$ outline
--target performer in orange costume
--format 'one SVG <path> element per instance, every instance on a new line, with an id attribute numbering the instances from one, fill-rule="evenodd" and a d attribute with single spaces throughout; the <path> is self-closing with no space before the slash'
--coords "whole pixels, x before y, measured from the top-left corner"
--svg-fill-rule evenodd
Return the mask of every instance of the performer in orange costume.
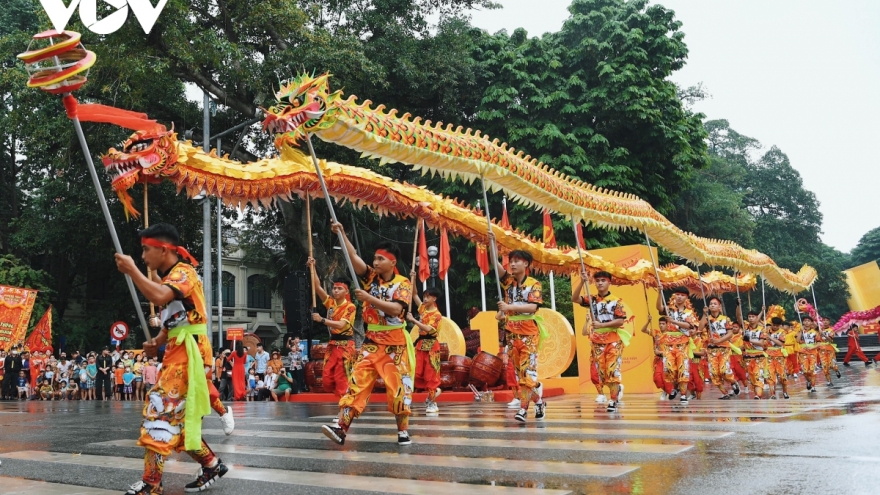
<path id="1" fill-rule="evenodd" d="M 509 252 L 509 272 L 500 262 L 495 261 L 504 295 L 504 301 L 499 301 L 497 318 L 505 321 L 505 338 L 507 345 L 509 359 L 514 365 L 519 385 L 520 407 L 515 416 L 516 421 L 525 422 L 530 401 L 535 403 L 535 419 L 544 420 L 546 404 L 542 399 L 543 385 L 538 382 L 538 352 L 543 341 L 548 335 L 543 326 L 543 320 L 535 314 L 543 303 L 541 283 L 529 275 L 529 267 L 533 259 L 529 252 L 517 250 Z"/>
<path id="2" fill-rule="evenodd" d="M 815 373 L 818 357 L 818 344 L 822 342 L 822 335 L 816 327 L 815 322 L 811 316 L 804 316 L 802 319 L 803 328 L 798 336 L 798 341 L 800 345 L 801 368 L 807 381 L 807 390 L 811 392 L 817 392 L 815 380 Z"/>
<path id="3" fill-rule="evenodd" d="M 794 327 L 792 323 L 782 320 L 782 330 L 785 336 L 785 344 L 784 348 L 788 353 L 785 364 L 786 375 L 797 378 L 801 371 L 800 360 L 801 353 L 798 341 L 799 331 Z"/>
<path id="4" fill-rule="evenodd" d="M 833 370 L 836 374 L 838 378 L 842 378 L 836 360 L 837 347 L 834 344 L 833 338 L 835 334 L 832 327 L 824 326 L 819 330 L 822 335 L 824 341 L 819 344 L 818 349 L 819 360 L 828 385 L 832 387 L 831 373 Z M 828 319 L 822 318 L 823 322 Z"/>
<path id="5" fill-rule="evenodd" d="M 610 399 L 606 408 L 608 412 L 616 412 L 623 386 L 621 369 L 623 348 L 628 345 L 631 335 L 622 329 L 627 317 L 625 307 L 621 298 L 611 295 L 610 288 L 612 278 L 609 272 L 599 271 L 592 277 L 597 290 L 596 296 L 592 298 L 592 306 L 588 315 L 592 318 L 592 332 L 589 336 L 592 344 L 592 360 L 597 363 L 601 385 L 603 389 L 607 386 L 610 392 Z M 588 279 L 586 273 L 581 272 L 581 279 L 577 287 L 573 289 L 574 300 L 584 306 L 590 306 L 585 296 L 579 296 L 584 283 Z"/>
<path id="6" fill-rule="evenodd" d="M 418 306 L 420 321 L 414 318 L 412 314 L 407 314 L 407 320 L 414 324 L 418 329 L 419 337 L 414 344 L 416 355 L 415 388 L 420 389 L 426 389 L 428 394 L 426 401 L 426 414 L 439 413 L 439 407 L 436 402 L 436 398 L 440 395 L 440 344 L 437 339 L 439 327 L 442 317 L 436 305 L 441 293 L 438 289 L 432 287 L 426 289 L 424 293 L 424 303 L 414 291 L 413 296 L 414 301 Z M 411 279 L 415 278 L 413 273 Z"/>
<path id="7" fill-rule="evenodd" d="M 411 439 L 408 428 L 413 388 L 414 349 L 404 322 L 412 291 L 410 280 L 399 274 L 397 268 L 398 248 L 390 243 L 383 243 L 377 246 L 371 267 L 366 264 L 347 237 L 340 223 L 332 223 L 331 230 L 335 233 L 342 232 L 348 253 L 356 273 L 361 279 L 362 288 L 355 291 L 356 298 L 363 303 L 363 319 L 366 326 L 365 339 L 353 369 L 347 392 L 339 402 L 340 411 L 337 424 L 322 426 L 322 432 L 329 438 L 341 446 L 354 419 L 360 415 L 368 403 L 376 379 L 381 377 L 385 381 L 388 410 L 396 416 L 399 445 L 411 445 Z"/>
<path id="8" fill-rule="evenodd" d="M 688 385 L 688 389 L 691 394 L 691 398 L 700 399 L 704 388 L 704 382 L 700 372 L 700 364 L 706 360 L 706 349 L 704 333 L 695 330 L 692 338 L 694 346 L 693 354 L 694 356 L 690 363 L 690 377 Z"/>
<path id="9" fill-rule="evenodd" d="M 144 343 L 144 352 L 149 356 L 155 356 L 159 346 L 165 344 L 166 348 L 162 365 L 156 385 L 149 394 L 144 409 L 144 420 L 138 444 L 145 447 L 145 468 L 142 480 L 132 485 L 126 493 L 130 495 L 163 494 L 162 477 L 166 457 L 175 451 L 185 450 L 201 467 L 196 480 L 186 485 L 186 492 L 205 490 L 229 470 L 201 438 L 201 418 L 211 412 L 206 374 L 212 358 L 211 346 L 205 323 L 206 308 L 202 284 L 193 266 L 179 261 L 179 254 L 195 264 L 195 260 L 180 244 L 179 236 L 175 228 L 167 224 L 155 224 L 140 233 L 143 249 L 142 258 L 148 267 L 156 272 L 153 279 L 148 279 L 137 267 L 130 256 L 115 254 L 118 269 L 131 277 L 138 289 L 150 302 L 163 307 L 161 314 L 162 329 L 157 337 Z"/>
<path id="10" fill-rule="evenodd" d="M 694 336 L 698 327 L 698 320 L 695 312 L 689 299 L 689 290 L 685 287 L 677 287 L 672 290 L 672 295 L 664 308 L 661 298 L 663 294 L 658 294 L 656 305 L 658 312 L 666 317 L 666 325 L 669 332 L 678 333 L 682 336 L 690 338 Z M 690 381 L 690 360 L 688 357 L 687 370 L 683 373 L 688 375 L 688 381 Z M 683 402 L 687 402 L 686 399 L 687 394 L 683 394 Z M 674 390 L 670 399 L 676 398 Z M 690 346 L 690 340 L 688 340 L 688 346 Z M 671 358 L 678 359 L 676 356 Z M 676 338 L 681 336 L 672 336 Z M 702 385 L 699 390 L 702 391 Z"/>
<path id="11" fill-rule="evenodd" d="M 350 281 L 344 278 L 335 278 L 331 291 L 331 298 L 322 287 L 316 272 L 312 271 L 313 277 L 312 283 L 318 296 L 327 310 L 326 318 L 322 317 L 317 313 L 312 313 L 312 319 L 326 326 L 330 334 L 327 351 L 324 357 L 323 379 L 322 384 L 325 391 L 331 391 L 339 399 L 346 393 L 356 357 L 353 323 L 355 320 L 357 308 L 351 301 L 350 294 Z M 314 258 L 309 258 L 307 264 L 312 267 L 315 262 Z"/>
<path id="12" fill-rule="evenodd" d="M 738 297 L 736 311 L 737 322 L 732 323 L 741 330 L 744 342 L 744 352 L 743 359 L 745 360 L 748 383 L 752 390 L 754 399 L 758 400 L 762 398 L 765 380 L 765 375 L 768 365 L 768 356 L 766 351 L 770 345 L 768 334 L 758 320 L 758 315 L 750 312 L 748 321 L 743 323 L 741 301 Z M 775 394 L 771 389 L 770 395 Z"/>
<path id="13" fill-rule="evenodd" d="M 748 391 L 748 378 L 746 370 L 743 364 L 743 355 L 731 352 L 730 357 L 730 364 L 737 386 L 737 391 L 740 386 L 745 387 Z M 733 347 L 741 350 L 745 347 L 742 329 L 736 322 L 730 320 L 732 336 L 730 342 Z M 734 395 L 740 395 L 735 389 Z"/>
<path id="14" fill-rule="evenodd" d="M 721 400 L 726 400 L 731 398 L 724 383 L 730 383 L 735 394 L 739 394 L 739 388 L 734 377 L 730 363 L 731 345 L 730 341 L 733 336 L 729 318 L 721 313 L 721 300 L 716 297 L 710 297 L 708 301 L 708 307 L 704 309 L 704 314 L 700 324 L 700 331 L 708 330 L 707 341 L 707 356 L 709 361 L 710 377 L 711 382 L 723 393 Z"/>
<path id="15" fill-rule="evenodd" d="M 785 343 L 786 335 L 785 331 L 782 327 L 784 320 L 778 317 L 771 318 L 771 324 L 768 336 L 770 342 L 770 346 L 767 350 L 768 356 L 768 376 L 767 378 L 772 399 L 776 399 L 776 394 L 775 390 L 777 382 L 782 384 L 783 396 L 786 400 L 790 398 L 787 392 L 787 381 L 786 364 L 787 360 Z M 753 313 L 749 312 L 749 318 L 751 321 Z"/>
<path id="16" fill-rule="evenodd" d="M 646 323 L 640 331 L 652 337 L 654 354 L 653 363 L 653 381 L 655 385 L 661 392 L 661 400 L 665 400 L 670 398 L 670 394 L 674 393 L 675 389 L 672 382 L 666 380 L 664 372 L 663 355 L 660 342 L 661 333 L 667 328 L 666 317 L 661 317 L 660 321 L 662 325 L 660 329 L 649 328 L 652 321 L 652 316 L 648 314 Z"/>

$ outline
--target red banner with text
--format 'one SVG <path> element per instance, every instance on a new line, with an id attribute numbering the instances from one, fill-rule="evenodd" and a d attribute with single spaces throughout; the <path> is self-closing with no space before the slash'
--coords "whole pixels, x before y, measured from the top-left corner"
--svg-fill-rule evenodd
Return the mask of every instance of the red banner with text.
<path id="1" fill-rule="evenodd" d="M 0 350 L 8 350 L 15 345 L 23 342 L 38 291 L 29 289 L 0 285 Z"/>

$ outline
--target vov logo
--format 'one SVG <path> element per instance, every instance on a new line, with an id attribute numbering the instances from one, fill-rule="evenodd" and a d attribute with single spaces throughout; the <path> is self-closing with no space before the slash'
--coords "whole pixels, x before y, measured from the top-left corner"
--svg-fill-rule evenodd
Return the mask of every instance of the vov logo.
<path id="1" fill-rule="evenodd" d="M 63 0 L 39 0 L 57 31 L 63 31 L 69 22 L 75 9 L 79 7 L 80 18 L 83 24 L 91 31 L 96 34 L 104 35 L 113 33 L 120 29 L 127 19 L 129 6 L 146 34 L 150 32 L 168 0 L 159 0 L 155 7 L 152 4 L 151 0 L 68 0 L 70 4 L 66 6 Z M 97 19 L 97 6 L 99 1 L 118 9 L 100 20 Z"/>

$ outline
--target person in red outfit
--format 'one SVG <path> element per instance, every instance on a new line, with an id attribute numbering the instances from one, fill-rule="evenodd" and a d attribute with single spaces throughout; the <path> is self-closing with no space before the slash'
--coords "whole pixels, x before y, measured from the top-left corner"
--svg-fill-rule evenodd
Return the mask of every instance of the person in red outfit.
<path id="1" fill-rule="evenodd" d="M 232 364 L 232 373 L 233 397 L 235 401 L 245 401 L 247 392 L 245 377 L 245 367 L 247 360 L 247 353 L 240 347 L 230 354 L 229 360 Z"/>
<path id="2" fill-rule="evenodd" d="M 316 272 L 312 269 L 313 283 L 316 292 L 328 312 L 326 318 L 322 317 L 317 313 L 312 313 L 313 320 L 326 326 L 330 334 L 327 351 L 324 358 L 323 379 L 322 383 L 324 390 L 334 393 L 338 400 L 348 391 L 348 384 L 357 355 L 355 347 L 353 326 L 357 310 L 356 306 L 351 302 L 350 289 L 351 282 L 343 277 L 335 279 L 331 290 L 332 298 L 322 287 Z M 315 261 L 312 257 L 308 259 L 307 265 L 314 266 Z"/>
<path id="3" fill-rule="evenodd" d="M 665 380 L 663 356 L 659 340 L 661 333 L 665 331 L 666 327 L 666 317 L 661 317 L 661 320 L 663 328 L 659 329 L 649 328 L 652 321 L 652 317 L 649 313 L 645 325 L 642 327 L 641 332 L 651 336 L 653 341 L 654 354 L 653 367 L 654 371 L 653 378 L 654 385 L 662 392 L 661 400 L 667 400 L 674 390 L 672 383 Z"/>
<path id="4" fill-rule="evenodd" d="M 440 394 L 440 344 L 438 340 L 440 323 L 443 318 L 436 305 L 441 293 L 439 289 L 432 287 L 425 290 L 424 294 L 424 303 L 413 291 L 413 300 L 418 306 L 419 321 L 415 319 L 410 312 L 406 319 L 418 328 L 419 337 L 414 343 L 416 358 L 415 387 L 419 389 L 426 389 L 428 393 L 426 401 L 426 414 L 439 413 L 439 408 L 435 400 Z"/>
<path id="5" fill-rule="evenodd" d="M 859 333 L 857 325 L 853 324 L 848 329 L 847 334 L 849 338 L 848 343 L 848 350 L 843 361 L 844 366 L 848 366 L 852 356 L 854 354 L 865 363 L 865 366 L 870 366 L 871 362 L 864 353 L 861 348 L 859 342 Z"/>

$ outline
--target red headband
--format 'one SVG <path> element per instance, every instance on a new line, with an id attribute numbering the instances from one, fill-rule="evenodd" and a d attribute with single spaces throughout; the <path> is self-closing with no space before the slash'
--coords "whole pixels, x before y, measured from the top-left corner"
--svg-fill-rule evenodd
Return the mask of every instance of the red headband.
<path id="1" fill-rule="evenodd" d="M 392 262 L 396 262 L 398 260 L 397 259 L 393 254 L 386 250 L 382 249 L 377 249 L 375 252 L 376 255 L 380 255 Z M 399 272 L 396 266 L 394 268 L 394 272 L 396 275 L 400 273 Z"/>
<path id="2" fill-rule="evenodd" d="M 382 249 L 377 249 L 375 253 L 375 254 L 380 255 L 393 262 L 397 262 L 397 259 L 393 254 L 386 250 Z"/>
<path id="3" fill-rule="evenodd" d="M 141 244 L 159 248 L 166 248 L 176 253 L 189 261 L 193 267 L 198 267 L 198 262 L 183 246 L 176 246 L 153 238 L 145 237 L 141 239 Z"/>
<path id="4" fill-rule="evenodd" d="M 336 287 L 338 286 L 345 289 L 346 291 L 345 295 L 343 296 L 345 297 L 347 301 L 351 302 L 350 289 L 349 285 L 345 283 L 339 282 L 334 282 L 332 287 Z"/>

